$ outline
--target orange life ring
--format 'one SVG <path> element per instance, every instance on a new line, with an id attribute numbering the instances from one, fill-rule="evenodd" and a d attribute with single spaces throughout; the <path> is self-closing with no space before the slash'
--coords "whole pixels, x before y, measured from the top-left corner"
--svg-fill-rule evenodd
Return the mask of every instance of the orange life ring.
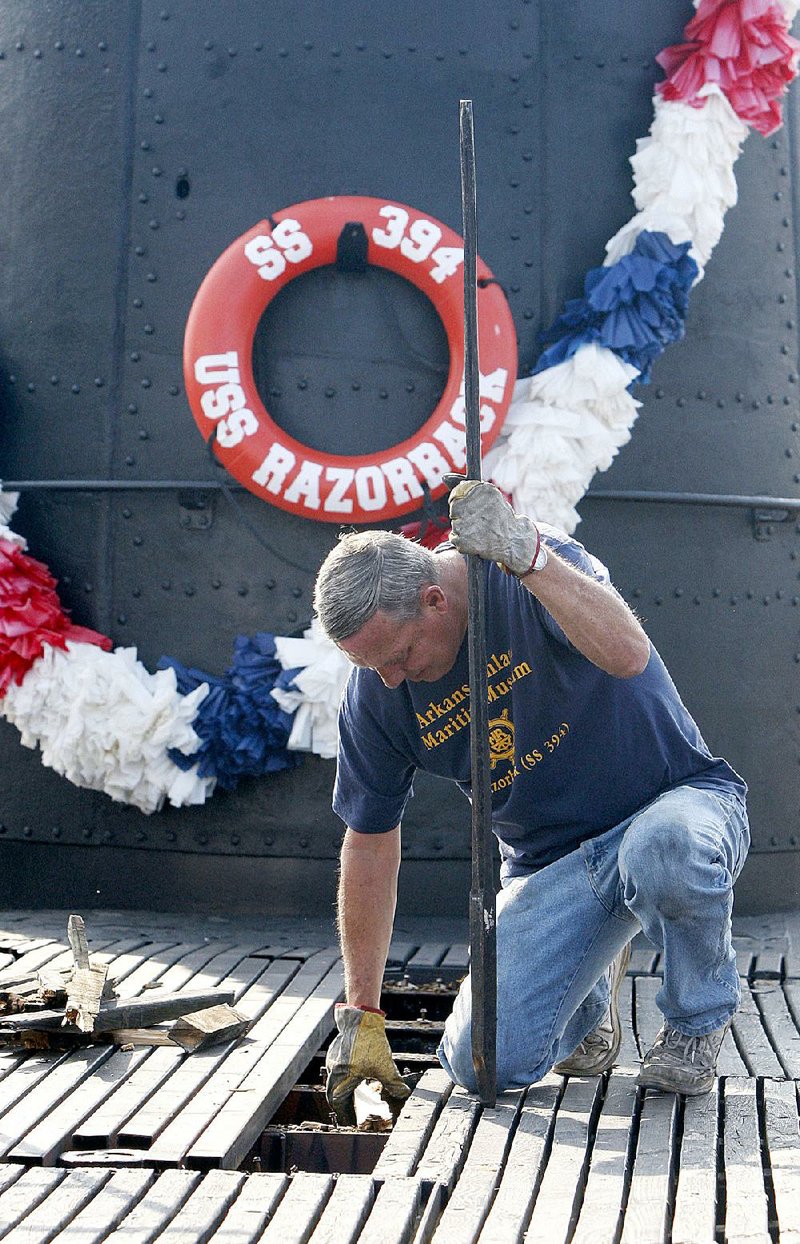
<path id="1" fill-rule="evenodd" d="M 215 434 L 215 453 L 225 468 L 249 490 L 280 508 L 322 521 L 356 523 L 381 521 L 420 508 L 425 484 L 434 498 L 444 492 L 443 474 L 464 469 L 463 241 L 452 229 L 411 207 L 371 197 L 329 197 L 293 205 L 254 226 L 226 249 L 203 279 L 188 317 L 184 346 L 184 375 L 189 404 L 205 441 Z M 255 331 L 266 306 L 293 277 L 320 266 L 336 263 L 339 234 L 351 222 L 361 222 L 368 240 L 367 261 L 406 277 L 429 298 L 443 322 L 451 354 L 448 378 L 439 404 L 415 435 L 379 453 L 348 458 L 308 449 L 287 434 L 269 417 L 255 386 L 252 360 Z M 485 450 L 497 436 L 511 400 L 517 367 L 516 332 L 505 296 L 486 265 L 478 260 L 478 307 L 482 445 Z"/>

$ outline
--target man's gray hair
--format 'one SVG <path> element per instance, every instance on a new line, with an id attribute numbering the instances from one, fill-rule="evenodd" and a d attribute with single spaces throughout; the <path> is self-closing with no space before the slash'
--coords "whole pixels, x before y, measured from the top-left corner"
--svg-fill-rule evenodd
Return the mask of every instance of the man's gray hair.
<path id="1" fill-rule="evenodd" d="M 314 594 L 314 607 L 323 628 L 330 639 L 337 643 L 351 637 L 380 610 L 401 622 L 418 616 L 420 609 L 419 593 L 423 587 L 439 582 L 438 560 L 431 551 L 400 536 L 386 531 L 373 530 L 343 535 L 323 563 L 317 577 Z"/>

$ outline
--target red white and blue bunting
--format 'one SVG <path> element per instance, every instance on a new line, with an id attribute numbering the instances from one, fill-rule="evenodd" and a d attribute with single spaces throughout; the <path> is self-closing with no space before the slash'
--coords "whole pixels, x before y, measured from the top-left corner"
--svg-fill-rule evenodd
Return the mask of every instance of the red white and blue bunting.
<path id="1" fill-rule="evenodd" d="M 572 300 L 542 338 L 547 345 L 531 376 L 520 380 L 498 441 L 486 457 L 485 473 L 513 498 L 515 508 L 572 532 L 580 519 L 575 509 L 597 471 L 605 470 L 631 435 L 639 404 L 630 393 L 632 383 L 647 383 L 653 362 L 668 344 L 683 335 L 690 290 L 701 278 L 737 194 L 733 168 L 750 126 L 767 135 L 781 125 L 780 98 L 796 74 L 800 45 L 788 34 L 800 0 L 699 0 L 681 42 L 656 57 L 667 78 L 657 86 L 653 124 L 632 158 L 636 214 L 607 244 L 605 262 L 586 275 L 583 298 Z M 17 497 L 4 493 L 0 497 L 0 714 L 18 727 L 23 745 L 40 748 L 43 762 L 79 786 L 100 791 L 151 814 L 164 805 L 203 804 L 217 786 L 232 789 L 243 776 L 259 776 L 295 765 L 303 752 L 335 757 L 337 706 L 350 665 L 314 622 L 301 639 L 260 634 L 237 639 L 229 669 L 215 677 L 165 657 L 151 674 L 130 647 L 112 650 L 109 638 L 73 624 L 57 598 L 56 583 L 47 568 L 27 554 L 25 540 L 9 528 Z"/>

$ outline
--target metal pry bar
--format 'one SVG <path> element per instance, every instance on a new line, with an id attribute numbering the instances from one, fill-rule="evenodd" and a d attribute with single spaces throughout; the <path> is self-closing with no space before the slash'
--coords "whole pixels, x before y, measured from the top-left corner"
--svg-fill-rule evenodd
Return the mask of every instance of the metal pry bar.
<path id="1" fill-rule="evenodd" d="M 470 896 L 470 967 L 472 1003 L 471 1022 L 472 1057 L 480 1101 L 491 1108 L 496 1103 L 496 950 L 495 899 L 492 862 L 491 787 L 488 733 L 487 666 L 485 624 L 485 565 L 480 557 L 468 556 L 468 644 L 471 717 L 472 877 Z M 475 160 L 472 100 L 460 101 L 460 155 L 464 253 L 464 331 L 466 443 L 466 470 L 468 479 L 481 480 L 480 398 L 477 317 L 477 218 Z"/>

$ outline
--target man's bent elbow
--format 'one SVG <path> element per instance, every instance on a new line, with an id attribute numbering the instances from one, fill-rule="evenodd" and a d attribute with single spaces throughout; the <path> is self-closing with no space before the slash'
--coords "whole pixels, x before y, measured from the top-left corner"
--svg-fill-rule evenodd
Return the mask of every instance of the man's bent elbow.
<path id="1" fill-rule="evenodd" d="M 615 664 L 615 668 L 610 671 L 615 677 L 622 679 L 628 679 L 639 675 L 644 672 L 649 662 L 651 651 L 651 644 L 643 633 L 641 638 L 632 640 L 619 655 L 619 660 Z"/>

